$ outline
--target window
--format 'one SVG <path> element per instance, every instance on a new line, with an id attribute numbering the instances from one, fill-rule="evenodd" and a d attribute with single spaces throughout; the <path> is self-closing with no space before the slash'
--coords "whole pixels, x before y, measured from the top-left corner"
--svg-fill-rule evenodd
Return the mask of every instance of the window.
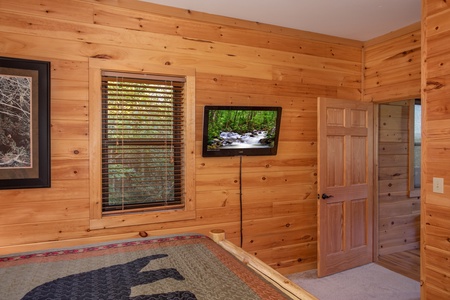
<path id="1" fill-rule="evenodd" d="M 175 77 L 150 76 L 138 74 L 110 72 L 102 72 L 102 210 L 104 214 L 131 211 L 184 206 L 183 193 L 183 164 L 184 160 L 183 143 L 184 138 L 183 103 L 184 78 Z"/>
<path id="2" fill-rule="evenodd" d="M 421 178 L 420 176 L 421 172 L 421 105 L 420 100 L 416 100 L 414 106 L 414 188 L 420 188 L 420 184 Z"/>
<path id="3" fill-rule="evenodd" d="M 90 229 L 96 229 L 138 225 L 191 219 L 195 218 L 195 168 L 194 164 L 195 156 L 194 107 L 193 102 L 194 80 L 193 71 L 168 69 L 155 66 L 131 63 L 126 67 L 110 61 L 91 59 L 89 63 L 90 72 L 89 83 L 89 103 L 90 177 L 90 200 L 91 208 Z M 142 72 L 153 69 L 156 73 Z"/>
<path id="4" fill-rule="evenodd" d="M 409 152 L 410 160 L 409 164 L 410 172 L 409 170 L 410 184 L 410 196 L 420 196 L 421 178 L 421 135 L 422 131 L 421 124 L 421 99 L 415 99 L 410 102 L 410 135 L 409 133 L 410 144 L 409 142 L 410 148 Z"/>

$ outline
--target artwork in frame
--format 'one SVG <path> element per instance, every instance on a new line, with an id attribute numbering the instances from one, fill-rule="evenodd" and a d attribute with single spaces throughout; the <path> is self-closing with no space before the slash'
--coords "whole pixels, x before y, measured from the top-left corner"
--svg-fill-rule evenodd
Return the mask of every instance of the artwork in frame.
<path id="1" fill-rule="evenodd" d="M 12 58 L 0 57 L 0 189 L 41 188 L 50 187 L 51 183 L 50 156 L 50 62 Z"/>

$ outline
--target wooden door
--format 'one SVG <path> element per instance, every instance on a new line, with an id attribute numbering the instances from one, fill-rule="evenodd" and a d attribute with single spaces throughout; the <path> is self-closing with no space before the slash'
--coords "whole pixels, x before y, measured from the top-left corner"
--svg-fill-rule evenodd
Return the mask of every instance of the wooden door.
<path id="1" fill-rule="evenodd" d="M 319 98 L 318 105 L 318 218 L 318 276 L 321 277 L 369 263 L 373 261 L 373 104 L 355 101 L 325 98 Z"/>

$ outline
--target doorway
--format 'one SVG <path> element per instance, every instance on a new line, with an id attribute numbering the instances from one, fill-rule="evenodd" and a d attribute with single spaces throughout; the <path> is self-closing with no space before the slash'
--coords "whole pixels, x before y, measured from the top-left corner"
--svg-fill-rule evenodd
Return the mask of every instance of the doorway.
<path id="1" fill-rule="evenodd" d="M 417 149 L 414 139 L 415 116 L 415 109 L 416 99 L 377 104 L 378 118 L 376 118 L 378 127 L 377 143 L 378 161 L 376 170 L 377 174 L 378 193 L 376 226 L 375 245 L 375 261 L 385 267 L 416 280 L 420 280 L 420 187 L 414 187 L 414 164 L 415 160 L 414 149 Z"/>

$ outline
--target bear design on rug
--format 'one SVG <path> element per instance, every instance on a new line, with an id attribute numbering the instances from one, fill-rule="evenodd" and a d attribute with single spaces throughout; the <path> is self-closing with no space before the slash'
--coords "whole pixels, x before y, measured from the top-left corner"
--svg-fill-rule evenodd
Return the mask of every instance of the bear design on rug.
<path id="1" fill-rule="evenodd" d="M 152 283 L 167 278 L 172 278 L 176 280 L 186 280 L 176 269 L 172 268 L 163 269 L 140 272 L 140 270 L 150 263 L 150 261 L 169 256 L 166 254 L 158 254 L 137 259 L 128 263 L 115 265 L 77 274 L 67 276 L 43 284 L 35 288 L 26 294 L 22 300 L 59 299 L 112 299 L 116 300 L 127 299 L 139 300 L 152 299 L 183 299 L 185 300 L 196 299 L 195 295 L 188 291 L 176 291 L 164 294 L 142 295 L 130 298 L 131 288 L 138 285 Z"/>

